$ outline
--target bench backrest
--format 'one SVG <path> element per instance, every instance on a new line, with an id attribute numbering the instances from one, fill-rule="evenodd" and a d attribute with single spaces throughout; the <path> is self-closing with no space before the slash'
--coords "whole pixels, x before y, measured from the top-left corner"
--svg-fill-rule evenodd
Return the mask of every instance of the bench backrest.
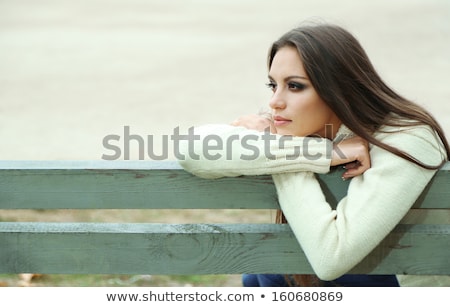
<path id="1" fill-rule="evenodd" d="M 255 273 L 313 273 L 311 268 L 288 225 L 266 224 L 197 224 L 162 224 L 150 223 L 100 223 L 0 222 L 0 273 L 153 274 L 226 274 Z M 275 187 L 270 176 L 256 176 L 206 180 L 198 178 L 182 170 L 176 162 L 113 161 L 0 161 L 0 209 L 236 209 L 278 209 Z M 375 274 L 450 274 L 450 163 L 447 163 L 437 174 L 405 218 L 379 246 L 354 269 L 352 273 Z M 329 201 L 335 205 L 346 193 L 348 182 L 342 182 L 339 170 L 318 177 Z"/>

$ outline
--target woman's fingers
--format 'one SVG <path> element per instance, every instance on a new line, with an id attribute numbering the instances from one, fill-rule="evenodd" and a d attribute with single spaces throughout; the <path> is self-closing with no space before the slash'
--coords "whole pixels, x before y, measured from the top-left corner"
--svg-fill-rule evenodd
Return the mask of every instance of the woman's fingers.
<path id="1" fill-rule="evenodd" d="M 363 139 L 359 137 L 353 137 L 340 142 L 334 146 L 331 165 L 343 165 L 346 170 L 343 175 L 343 179 L 347 179 L 353 177 L 363 174 L 371 166 L 370 159 L 368 143 Z"/>
<path id="2" fill-rule="evenodd" d="M 345 167 L 346 171 L 343 173 L 342 178 L 344 179 L 348 179 L 362 174 L 367 170 L 370 168 L 370 161 L 368 162 L 361 163 L 358 161 L 356 162 L 350 163 L 350 165 L 345 165 Z"/>
<path id="3" fill-rule="evenodd" d="M 246 128 L 249 129 L 260 131 L 264 131 L 266 129 L 270 127 L 271 128 L 271 132 L 273 132 L 272 125 L 272 121 L 266 116 L 259 115 L 255 114 L 250 114 L 252 115 L 248 115 L 242 116 L 237 119 L 231 123 L 231 125 L 236 126 L 241 126 Z"/>

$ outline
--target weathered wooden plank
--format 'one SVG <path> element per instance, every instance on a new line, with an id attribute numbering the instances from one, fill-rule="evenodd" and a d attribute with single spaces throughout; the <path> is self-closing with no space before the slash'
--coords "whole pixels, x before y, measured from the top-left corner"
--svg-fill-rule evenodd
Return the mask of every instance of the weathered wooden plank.
<path id="1" fill-rule="evenodd" d="M 0 169 L 0 208 L 5 209 L 121 209 L 142 209 L 146 208 L 161 209 L 189 209 L 226 208 L 235 209 L 247 207 L 260 208 L 272 208 L 276 202 L 276 193 L 271 178 L 267 176 L 261 176 L 237 179 L 233 178 L 225 178 L 218 180 L 204 180 L 196 177 L 179 168 L 160 169 L 158 164 L 158 168 L 144 169 L 130 169 L 120 168 L 120 163 L 118 168 L 112 169 L 53 168 L 49 166 L 45 168 L 13 169 Z M 230 195 L 235 196 L 231 200 Z"/>
<path id="2" fill-rule="evenodd" d="M 256 229 L 251 225 L 197 225 L 137 224 L 74 224 L 30 223 L 0 223 L 0 272 L 82 273 L 153 274 L 199 274 L 234 273 L 264 269 L 259 262 L 271 263 L 272 270 L 282 270 L 282 262 L 271 260 L 281 254 L 287 261 L 300 252 L 297 244 L 292 244 L 292 235 L 288 228 L 277 225 L 262 225 Z M 275 242 L 277 247 L 272 248 Z"/>
<path id="3" fill-rule="evenodd" d="M 446 224 L 450 225 L 450 210 L 446 209 L 411 209 L 401 221 L 400 224 Z"/>
<path id="4" fill-rule="evenodd" d="M 174 162 L 117 161 L 0 161 L 0 209 L 121 209 L 141 209 L 145 208 L 162 209 L 174 208 L 181 209 L 219 209 L 223 208 L 232 209 L 247 208 L 252 209 L 271 209 L 278 208 L 276 192 L 270 176 L 257 176 L 206 180 L 198 178 L 184 171 Z M 450 163 L 448 163 L 437 174 L 414 207 L 419 208 L 449 208 L 450 204 Z M 318 176 L 328 199 L 334 204 L 345 195 L 349 182 L 343 182 L 340 177 L 342 171 L 338 169 L 328 174 Z"/>
<path id="5" fill-rule="evenodd" d="M 384 274 L 425 275 L 450 275 L 450 225 L 408 225 L 400 224 L 386 237 L 380 245 L 365 258 L 362 262 L 348 273 L 357 273 Z"/>
<path id="6" fill-rule="evenodd" d="M 25 223 L 0 223 L 0 273 L 28 273 L 153 274 L 208 274 L 273 273 L 313 273 L 288 225 L 261 224 L 241 225 L 216 225 L 200 224 L 188 225 L 147 224 Z M 400 225 L 351 273 L 392 274 L 450 274 L 450 225 Z"/>

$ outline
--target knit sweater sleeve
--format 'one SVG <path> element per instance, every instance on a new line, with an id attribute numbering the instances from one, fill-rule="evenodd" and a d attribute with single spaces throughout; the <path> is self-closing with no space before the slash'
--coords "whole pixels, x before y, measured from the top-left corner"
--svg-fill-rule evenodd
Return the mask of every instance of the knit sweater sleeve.
<path id="1" fill-rule="evenodd" d="M 197 127 L 184 139 L 179 142 L 180 164 L 186 170 L 200 177 L 209 178 L 230 177 L 244 175 L 257 175 L 304 171 L 309 171 L 317 173 L 328 173 L 331 161 L 332 142 L 324 138 L 284 136 L 270 133 L 266 131 L 262 132 L 236 126 L 215 124 Z"/>
<path id="2" fill-rule="evenodd" d="M 346 273 L 356 265 L 378 245 L 404 216 L 416 200 L 435 173 L 435 170 L 427 170 L 376 146 L 372 146 L 370 150 L 372 167 L 363 174 L 352 179 L 346 196 L 338 204 L 334 211 L 327 202 L 317 180 L 312 172 L 302 172 L 273 175 L 278 194 L 280 205 L 288 222 L 318 277 L 324 280 L 333 280 Z M 441 143 L 430 128 L 421 126 L 393 133 L 381 133 L 375 136 L 382 141 L 405 151 L 423 162 L 437 166 L 446 157 Z"/>

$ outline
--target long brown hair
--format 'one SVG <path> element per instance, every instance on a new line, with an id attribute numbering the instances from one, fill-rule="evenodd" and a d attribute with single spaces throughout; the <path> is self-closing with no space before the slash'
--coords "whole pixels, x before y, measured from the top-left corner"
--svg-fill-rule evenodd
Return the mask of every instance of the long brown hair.
<path id="1" fill-rule="evenodd" d="M 298 51 L 309 79 L 320 97 L 334 112 L 337 116 L 350 130 L 370 143 L 380 147 L 427 169 L 439 169 L 447 160 L 443 158 L 441 165 L 428 165 L 405 152 L 378 140 L 372 134 L 383 125 L 398 126 L 410 126 L 422 124 L 428 125 L 435 130 L 443 143 L 448 156 L 450 156 L 450 147 L 445 137 L 444 132 L 433 116 L 420 106 L 402 97 L 386 85 L 375 70 L 364 50 L 354 36 L 339 26 L 327 24 L 320 24 L 316 25 L 307 25 L 291 30 L 274 43 L 270 49 L 268 59 L 269 70 L 274 57 L 280 48 L 287 46 L 295 47 Z"/>
<path id="2" fill-rule="evenodd" d="M 328 24 L 314 24 L 298 27 L 288 32 L 275 42 L 269 50 L 268 65 L 270 70 L 275 54 L 282 48 L 289 46 L 297 49 L 311 83 L 321 98 L 335 113 L 342 123 L 357 135 L 371 143 L 393 153 L 426 169 L 438 169 L 448 160 L 444 157 L 440 165 L 428 165 L 403 151 L 376 139 L 372 134 L 383 125 L 396 126 L 409 126 L 425 124 L 435 130 L 445 148 L 448 157 L 450 157 L 450 147 L 443 130 L 431 114 L 420 106 L 402 97 L 385 84 L 372 65 L 365 51 L 355 37 L 347 31 L 339 26 Z M 294 275 L 297 285 L 310 286 L 318 284 L 318 279 L 311 275 Z M 280 210 L 275 221 L 279 223 L 287 223 Z"/>

